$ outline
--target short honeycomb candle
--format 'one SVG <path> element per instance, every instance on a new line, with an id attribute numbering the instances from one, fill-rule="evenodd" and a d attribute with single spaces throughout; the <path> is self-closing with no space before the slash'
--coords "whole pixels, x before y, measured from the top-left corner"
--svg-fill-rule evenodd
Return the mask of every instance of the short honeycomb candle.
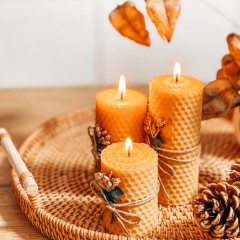
<path id="1" fill-rule="evenodd" d="M 143 122 L 147 109 L 147 96 L 135 90 L 127 89 L 126 94 L 125 92 L 117 89 L 108 89 L 98 93 L 96 96 L 96 122 L 111 135 L 110 142 L 112 143 L 124 141 L 128 136 L 135 142 L 144 142 Z"/>
<path id="2" fill-rule="evenodd" d="M 166 124 L 162 130 L 161 136 L 165 139 L 166 143 L 160 145 L 161 148 L 180 151 L 184 152 L 194 148 L 200 143 L 200 131 L 202 107 L 203 86 L 202 82 L 192 77 L 184 76 L 163 75 L 155 78 L 150 81 L 149 88 L 149 114 L 155 122 L 160 118 L 166 120 Z M 185 204 L 190 202 L 198 187 L 199 159 L 187 162 L 180 162 L 169 160 L 163 157 L 159 158 L 174 169 L 174 176 L 169 176 L 161 171 L 159 173 L 163 184 L 170 197 L 168 197 L 161 186 L 159 194 L 159 202 L 165 204 L 169 204 L 173 205 L 178 204 Z M 168 157 L 181 160 L 193 158 L 197 156 L 199 150 L 197 148 L 196 150 L 181 154 L 169 153 L 162 151 L 160 153 Z M 160 166 L 166 170 L 170 170 L 168 168 L 159 162 Z"/>
<path id="3" fill-rule="evenodd" d="M 137 214 L 140 218 L 140 223 L 131 225 L 127 223 L 124 223 L 130 234 L 136 237 L 140 237 L 152 231 L 157 226 L 158 220 L 158 195 L 156 192 L 158 189 L 158 158 L 156 152 L 146 144 L 142 143 L 133 143 L 133 148 L 130 153 L 125 150 L 125 142 L 114 143 L 103 150 L 101 156 L 102 159 L 101 164 L 101 172 L 108 173 L 112 171 L 114 177 L 122 179 L 119 187 L 123 191 L 124 195 L 117 197 L 117 203 L 127 203 L 141 200 L 151 195 L 153 195 L 152 199 L 140 205 L 136 206 L 121 207 L 120 209 L 133 214 Z M 103 213 L 103 224 L 108 232 L 118 235 L 126 235 L 126 232 L 115 217 L 113 222 L 110 224 L 111 216 L 111 212 L 109 209 L 105 209 Z M 155 195 L 152 194 L 155 192 Z"/>

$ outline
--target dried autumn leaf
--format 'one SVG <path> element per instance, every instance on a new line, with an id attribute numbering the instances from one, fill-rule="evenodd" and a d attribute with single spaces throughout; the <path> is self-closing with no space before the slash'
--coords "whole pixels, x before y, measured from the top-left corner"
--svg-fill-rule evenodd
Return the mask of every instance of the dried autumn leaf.
<path id="1" fill-rule="evenodd" d="M 233 55 L 227 54 L 229 55 L 225 55 L 222 60 L 222 67 L 217 73 L 217 78 L 225 78 L 231 81 L 234 86 L 236 89 L 240 89 L 240 68 L 236 63 L 232 56 Z"/>
<path id="2" fill-rule="evenodd" d="M 169 27 L 166 35 L 166 39 L 170 42 L 175 28 L 176 23 L 180 13 L 181 9 L 181 7 L 180 0 L 164 0 L 166 9 L 166 11 L 169 23 Z"/>
<path id="3" fill-rule="evenodd" d="M 228 35 L 227 40 L 230 52 L 238 66 L 240 67 L 240 35 L 239 35 L 232 33 Z"/>
<path id="4" fill-rule="evenodd" d="M 149 35 L 148 31 L 146 30 L 144 18 L 141 12 L 138 11 L 133 2 L 128 1 L 123 4 L 124 5 L 119 6 L 112 11 L 109 16 L 109 19 L 111 23 L 118 32 L 122 35 L 138 43 L 146 46 L 150 46 L 150 42 Z"/>
<path id="5" fill-rule="evenodd" d="M 169 27 L 169 23 L 165 6 L 164 0 L 146 0 L 146 9 L 149 16 L 152 21 L 155 25 L 157 29 L 160 36 L 164 39 L 168 31 Z"/>
<path id="6" fill-rule="evenodd" d="M 170 42 L 173 34 L 178 17 L 180 13 L 181 7 L 180 0 L 146 0 L 147 7 L 146 5 L 147 12 L 152 21 L 155 25 L 157 29 L 159 34 L 163 39 L 166 38 L 168 42 Z"/>
<path id="7" fill-rule="evenodd" d="M 240 96 L 237 89 L 236 89 L 229 79 L 218 79 L 214 81 L 205 86 L 204 90 L 203 99 L 202 120 L 206 120 L 212 118 L 223 116 L 231 109 L 237 106 L 240 106 Z"/>

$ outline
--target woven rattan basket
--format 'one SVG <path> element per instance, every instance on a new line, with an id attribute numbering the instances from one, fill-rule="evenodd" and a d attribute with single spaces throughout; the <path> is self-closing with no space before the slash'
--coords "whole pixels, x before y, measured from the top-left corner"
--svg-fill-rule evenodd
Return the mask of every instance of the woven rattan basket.
<path id="1" fill-rule="evenodd" d="M 94 108 L 87 108 L 77 110 L 55 118 L 44 124 L 29 137 L 21 147 L 20 152 L 26 164 L 34 176 L 39 187 L 39 192 L 37 196 L 30 199 L 22 187 L 16 174 L 12 170 L 12 175 L 14 191 L 19 201 L 20 206 L 22 210 L 31 223 L 45 235 L 51 239 L 123 239 L 127 239 L 126 237 L 109 234 L 104 231 L 101 220 L 101 203 L 99 199 L 94 196 L 89 187 L 89 183 L 93 176 L 94 162 L 91 152 L 91 147 L 90 140 L 87 133 L 87 127 L 94 124 Z M 208 182 L 215 182 L 225 178 L 230 166 L 240 155 L 240 148 L 234 137 L 234 131 L 232 125 L 224 119 L 216 119 L 203 122 L 202 133 L 202 149 L 200 169 L 200 184 L 205 184 Z M 190 204 L 185 206 L 159 206 L 159 224 L 156 230 L 148 239 L 210 239 L 207 234 L 201 231 L 197 226 L 192 216 L 192 209 Z"/>

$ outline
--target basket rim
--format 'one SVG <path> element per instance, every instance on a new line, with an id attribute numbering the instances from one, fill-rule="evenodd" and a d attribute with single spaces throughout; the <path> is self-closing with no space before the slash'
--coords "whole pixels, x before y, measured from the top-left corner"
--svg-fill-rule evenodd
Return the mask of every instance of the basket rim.
<path id="1" fill-rule="evenodd" d="M 85 112 L 94 111 L 95 107 L 91 104 L 90 106 L 68 111 L 51 118 L 40 125 L 27 137 L 21 145 L 19 149 L 19 152 L 21 156 L 28 148 L 31 144 L 33 140 L 37 137 L 43 132 L 45 127 L 52 124 L 57 121 L 60 121 L 65 118 L 68 117 L 79 114 L 80 111 Z M 80 233 L 80 235 L 86 235 L 82 237 L 94 236 L 93 235 L 98 238 L 99 237 L 95 235 L 101 235 L 102 237 L 107 236 L 115 236 L 120 237 L 118 236 L 113 234 L 100 232 L 101 231 L 95 231 L 84 228 L 68 222 L 59 218 L 48 212 L 42 208 L 37 208 L 39 209 L 35 209 L 36 213 L 37 214 L 44 215 L 44 216 L 49 222 L 53 221 L 55 224 L 60 226 L 64 225 L 66 229 L 68 228 L 73 230 L 76 229 L 75 231 Z M 12 183 L 15 184 L 16 189 L 19 191 L 26 202 L 29 202 L 28 196 L 24 189 L 21 185 L 19 180 L 13 168 L 11 171 Z M 31 222 L 36 228 L 42 232 L 32 221 Z M 127 239 L 127 237 L 123 236 L 121 236 L 122 240 Z M 30 220 L 29 218 L 23 210 L 24 215 Z M 46 235 L 45 233 L 42 234 Z"/>
<path id="2" fill-rule="evenodd" d="M 12 181 L 15 194 L 18 200 L 24 201 L 24 204 L 27 205 L 26 210 L 20 203 L 20 208 L 24 214 L 33 225 L 46 236 L 54 239 L 50 232 L 47 232 L 43 226 L 44 225 L 37 225 L 36 220 L 32 214 L 38 214 L 37 218 L 44 216 L 46 224 L 50 224 L 54 226 L 55 229 L 62 229 L 62 236 L 67 236 L 67 234 L 71 234 L 71 236 L 75 236 L 79 239 L 97 239 L 101 240 L 103 239 L 114 240 L 118 239 L 125 240 L 130 238 L 121 235 L 121 236 L 108 233 L 101 231 L 94 230 L 90 230 L 84 227 L 71 223 L 66 220 L 61 219 L 55 216 L 43 208 L 35 209 L 34 213 L 29 213 L 30 202 L 28 196 L 25 191 L 21 185 L 17 176 L 12 168 L 11 173 Z M 81 119 L 81 115 L 87 112 L 87 117 L 82 119 L 82 123 L 94 122 L 94 118 L 93 120 L 95 106 L 91 105 L 92 106 L 78 108 L 78 109 L 68 111 L 51 118 L 36 128 L 24 141 L 21 145 L 19 152 L 22 156 L 32 151 L 29 147 L 34 145 L 35 140 L 40 138 L 45 135 L 44 130 L 46 131 L 46 127 L 53 126 L 57 129 L 53 129 L 53 133 L 55 133 L 54 130 L 56 130 L 57 135 L 59 130 L 57 127 L 61 125 L 54 125 L 60 122 L 66 120 L 68 125 L 70 119 L 76 116 L 76 119 Z M 173 226 L 173 234 L 182 233 L 179 239 L 182 239 L 181 236 L 191 236 L 187 234 L 191 234 L 192 238 L 190 239 L 196 239 L 192 234 L 196 235 L 197 239 L 210 239 L 207 234 L 200 229 L 195 226 L 196 225 L 191 225 L 191 232 L 188 228 L 189 223 L 182 226 Z M 184 211 L 184 214 L 189 212 L 189 210 L 184 210 L 189 208 L 192 204 L 187 204 L 183 206 L 177 206 L 176 209 L 177 212 Z M 163 205 L 158 209 L 164 214 L 169 213 L 168 207 L 164 210 L 165 206 Z M 51 139 L 55 136 L 50 133 L 46 135 Z M 170 232 L 168 227 L 167 231 L 172 238 L 172 232 Z M 25 162 L 29 163 L 35 159 L 33 158 Z M 62 239 L 61 237 L 56 239 Z M 209 134 L 207 131 L 207 135 Z M 166 211 L 166 213 L 162 212 Z"/>

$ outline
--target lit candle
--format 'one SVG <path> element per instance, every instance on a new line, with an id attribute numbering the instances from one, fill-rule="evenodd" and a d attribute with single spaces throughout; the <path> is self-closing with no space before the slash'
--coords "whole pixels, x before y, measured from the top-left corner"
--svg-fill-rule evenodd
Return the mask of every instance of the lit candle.
<path id="1" fill-rule="evenodd" d="M 119 96 L 120 94 L 120 98 L 123 102 L 123 99 L 126 93 L 126 85 L 124 75 L 121 75 L 120 77 L 118 91 Z"/>
<path id="2" fill-rule="evenodd" d="M 174 78 L 176 82 L 177 84 L 181 76 L 181 67 L 179 62 L 176 62 L 174 68 Z"/>
<path id="3" fill-rule="evenodd" d="M 195 148 L 200 143 L 200 131 L 202 107 L 203 83 L 197 79 L 187 76 L 181 75 L 179 63 L 175 68 L 175 75 L 165 75 L 157 77 L 151 80 L 149 86 L 149 114 L 155 123 L 159 119 L 163 119 L 167 122 L 162 130 L 161 135 L 165 140 L 167 142 L 159 147 L 169 150 L 179 151 L 183 154 L 175 153 L 168 153 L 165 151 L 160 151 L 160 153 L 170 158 L 173 158 L 181 160 L 194 158 L 196 156 L 198 149 L 191 151 L 188 153 L 183 153 L 190 149 Z M 199 160 L 186 162 L 186 163 L 174 161 L 162 157 L 159 159 L 170 165 L 174 170 L 174 176 L 169 176 L 161 171 L 158 172 L 169 195 L 169 199 L 163 189 L 163 188 L 160 189 L 159 198 L 159 202 L 166 204 L 185 204 L 190 202 L 198 187 Z M 159 164 L 166 170 L 170 169 L 160 163 Z"/>
<path id="4" fill-rule="evenodd" d="M 137 201 L 153 195 L 152 199 L 140 205 L 124 207 L 118 209 L 140 216 L 140 220 L 138 224 L 132 224 L 124 223 L 129 232 L 136 237 L 140 237 L 152 231 L 157 226 L 158 220 L 158 193 L 157 195 L 158 187 L 158 157 L 155 151 L 146 144 L 142 143 L 132 143 L 130 139 L 125 142 L 114 143 L 104 149 L 101 154 L 101 172 L 108 173 L 111 171 L 114 178 L 120 178 L 121 181 L 118 187 L 125 193 L 117 198 L 117 203 L 128 203 Z M 112 212 L 106 208 L 103 213 L 103 223 L 107 231 L 117 235 L 126 235 L 126 232 L 118 221 L 115 216 L 113 223 L 110 223 Z M 132 221 L 131 217 L 123 216 Z"/>
<path id="5" fill-rule="evenodd" d="M 131 139 L 129 138 L 127 138 L 126 140 L 125 147 L 126 152 L 127 150 L 128 156 L 129 157 L 130 157 L 132 148 L 133 148 Z"/>
<path id="6" fill-rule="evenodd" d="M 111 143 L 125 141 L 126 137 L 130 137 L 135 142 L 144 142 L 143 122 L 147 109 L 147 97 L 146 95 L 135 90 L 130 89 L 126 89 L 124 76 L 122 75 L 120 79 L 119 89 L 109 89 L 99 92 L 96 96 L 96 121 L 100 126 L 106 130 L 111 137 L 110 140 Z"/>

